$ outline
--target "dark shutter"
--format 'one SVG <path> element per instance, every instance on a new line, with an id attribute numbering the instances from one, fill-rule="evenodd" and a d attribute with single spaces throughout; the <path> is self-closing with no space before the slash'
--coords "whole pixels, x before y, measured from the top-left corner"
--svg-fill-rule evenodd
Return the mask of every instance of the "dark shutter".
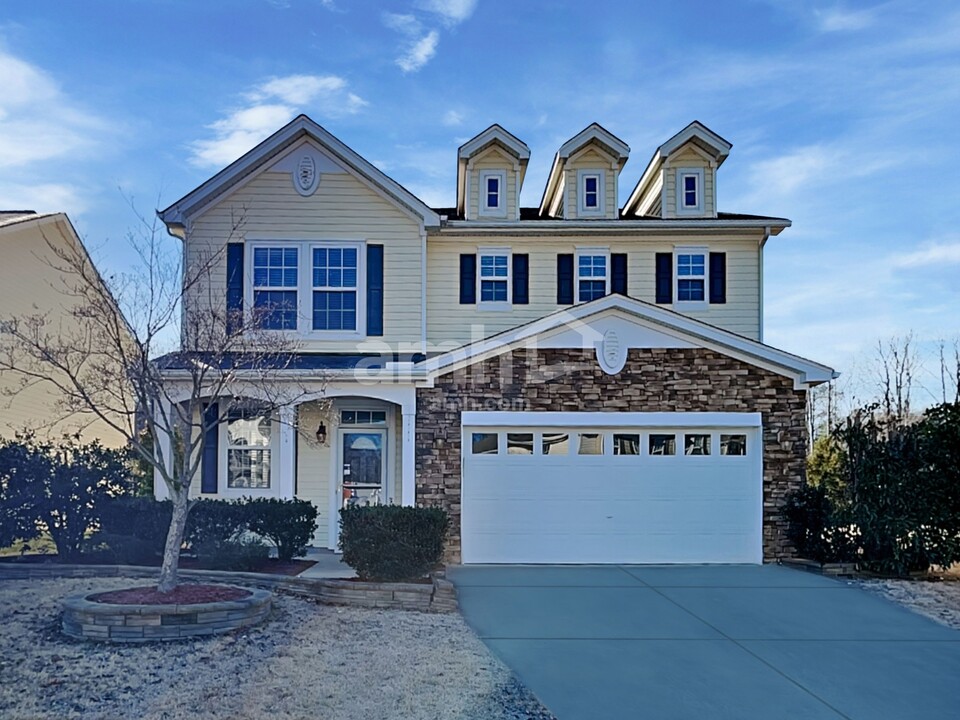
<path id="1" fill-rule="evenodd" d="M 514 254 L 512 257 L 512 270 L 513 296 L 512 300 L 513 304 L 518 304 L 522 305 L 529 304 L 529 259 L 527 254 Z"/>
<path id="2" fill-rule="evenodd" d="M 625 296 L 628 295 L 628 257 L 626 253 L 616 253 L 611 255 L 611 293 L 621 294 Z"/>
<path id="3" fill-rule="evenodd" d="M 380 245 L 367 245 L 366 272 L 367 276 L 366 301 L 367 327 L 366 334 L 370 336 L 383 336 L 383 299 L 384 290 L 383 255 L 384 247 Z"/>
<path id="4" fill-rule="evenodd" d="M 569 305 L 574 303 L 574 258 L 573 254 L 557 254 L 557 303 L 561 305 Z"/>
<path id="5" fill-rule="evenodd" d="M 460 254 L 460 304 L 476 304 L 476 254 Z"/>
<path id="6" fill-rule="evenodd" d="M 673 288 L 673 257 L 672 253 L 656 253 L 656 281 L 655 302 L 659 304 L 671 304 L 673 300 L 672 292 Z"/>
<path id="7" fill-rule="evenodd" d="M 232 335 L 241 329 L 243 320 L 243 300 L 244 290 L 243 286 L 244 268 L 244 245 L 240 243 L 228 243 L 227 248 L 227 273 L 226 306 L 227 315 L 226 322 L 227 334 Z"/>
<path id="8" fill-rule="evenodd" d="M 219 433 L 219 427 L 216 423 L 219 415 L 218 404 L 214 402 L 206 405 L 203 411 L 203 423 L 205 436 L 201 468 L 201 492 L 215 494 L 218 488 Z"/>
<path id="9" fill-rule="evenodd" d="M 709 255 L 709 302 L 712 304 L 721 304 L 726 303 L 726 253 L 720 252 L 711 252 Z"/>

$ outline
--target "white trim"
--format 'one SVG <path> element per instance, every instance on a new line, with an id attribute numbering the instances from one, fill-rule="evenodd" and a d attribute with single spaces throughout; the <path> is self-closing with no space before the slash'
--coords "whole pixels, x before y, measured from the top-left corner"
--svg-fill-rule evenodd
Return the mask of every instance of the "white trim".
<path id="1" fill-rule="evenodd" d="M 575 256 L 574 260 L 575 264 L 574 271 L 574 290 L 576 303 L 589 302 L 581 299 L 580 294 L 580 280 L 599 280 L 594 276 L 586 276 L 581 278 L 580 273 L 580 256 L 586 256 L 597 257 L 601 256 L 605 258 L 605 274 L 603 280 L 605 284 L 604 291 L 604 295 L 609 295 L 611 286 L 611 260 L 609 247 L 598 247 L 582 246 L 576 248 Z"/>
<path id="2" fill-rule="evenodd" d="M 577 171 L 577 204 L 579 216 L 602 216 L 605 211 L 605 201 L 606 179 L 604 169 L 581 169 Z M 589 178 L 596 178 L 596 186 L 597 204 L 594 208 L 586 206 L 586 183 Z"/>
<path id="3" fill-rule="evenodd" d="M 493 124 L 460 146 L 458 153 L 458 159 L 468 159 L 494 141 L 500 143 L 521 161 L 529 159 L 530 155 L 530 149 L 525 143 L 498 124 Z"/>
<path id="4" fill-rule="evenodd" d="M 676 170 L 676 213 L 679 215 L 701 215 L 704 211 L 704 169 L 701 167 L 678 167 Z M 696 178 L 696 188 L 695 188 L 697 203 L 693 206 L 689 206 L 685 205 L 685 180 L 688 176 Z"/>
<path id="5" fill-rule="evenodd" d="M 630 152 L 630 148 L 626 143 L 615 136 L 597 123 L 592 124 L 567 141 L 560 147 L 558 154 L 561 159 L 566 159 L 578 150 L 591 142 L 596 141 L 611 149 L 614 153 L 618 161 L 624 161 Z"/>
<path id="6" fill-rule="evenodd" d="M 585 234 L 620 235 L 633 235 L 642 230 L 671 231 L 707 230 L 746 229 L 771 230 L 770 235 L 776 235 L 793 223 L 785 218 L 761 218 L 753 220 L 728 220 L 712 218 L 688 218 L 671 219 L 606 219 L 582 220 L 549 218 L 518 223 L 511 221 L 469 221 L 451 220 L 437 233 L 431 233 L 432 238 L 446 236 L 467 236 L 479 234 L 489 234 L 509 236 L 526 235 L 541 235 L 548 230 L 552 237 L 571 236 L 581 237 Z"/>
<path id="7" fill-rule="evenodd" d="M 402 465 L 401 478 L 401 504 L 405 506 L 415 506 L 416 492 L 416 449 L 415 445 L 416 431 L 416 409 L 412 412 L 401 410 L 401 461 Z"/>
<path id="8" fill-rule="evenodd" d="M 665 158 L 680 148 L 688 142 L 696 138 L 713 150 L 717 157 L 718 166 L 727 157 L 733 145 L 698 121 L 693 121 L 682 130 L 663 143 L 658 149 L 660 155 Z"/>
<path id="9" fill-rule="evenodd" d="M 644 427 L 671 428 L 758 428 L 762 426 L 762 413 L 690 412 L 525 412 L 503 411 L 462 411 L 461 424 L 464 429 L 471 427 L 530 427 L 561 428 L 574 427 L 597 428 Z"/>
<path id="10" fill-rule="evenodd" d="M 673 306 L 679 310 L 688 311 L 708 308 L 709 302 L 709 248 L 705 246 L 674 246 L 673 257 Z M 704 259 L 703 265 L 704 269 L 702 276 L 688 276 L 680 277 L 678 269 L 678 259 L 680 254 L 695 255 L 703 255 Z M 679 283 L 681 279 L 695 280 L 702 279 L 703 283 L 703 300 L 679 300 Z"/>
<path id="11" fill-rule="evenodd" d="M 477 300 L 476 306 L 478 311 L 508 311 L 512 309 L 512 285 L 513 281 L 512 270 L 512 249 L 508 247 L 478 247 L 477 252 L 477 273 L 475 293 Z M 482 274 L 482 260 L 483 256 L 492 257 L 506 257 L 507 276 L 503 277 L 491 276 L 484 278 Z M 483 280 L 499 282 L 506 282 L 506 301 L 482 301 L 482 284 Z"/>
<path id="12" fill-rule="evenodd" d="M 495 217 L 505 218 L 507 214 L 507 183 L 505 170 L 485 169 L 479 171 L 478 204 L 478 216 Z M 496 178 L 498 182 L 498 205 L 494 207 L 488 205 L 487 181 L 491 178 Z"/>

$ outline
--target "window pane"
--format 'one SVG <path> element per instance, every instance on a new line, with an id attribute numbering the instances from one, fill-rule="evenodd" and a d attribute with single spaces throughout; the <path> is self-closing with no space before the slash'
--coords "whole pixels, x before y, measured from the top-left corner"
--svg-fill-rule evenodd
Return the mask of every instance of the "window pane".
<path id="1" fill-rule="evenodd" d="M 569 452 L 569 435 L 565 433 L 558 433 L 554 434 L 548 433 L 544 433 L 542 437 L 542 453 L 545 455 L 567 455 Z"/>
<path id="2" fill-rule="evenodd" d="M 703 456 L 711 454 L 711 436 L 708 434 L 686 434 L 684 441 L 684 454 L 694 456 Z"/>
<path id="3" fill-rule="evenodd" d="M 507 454 L 516 454 L 533 455 L 533 450 L 534 442 L 532 433 L 507 433 Z"/>
<path id="4" fill-rule="evenodd" d="M 693 280 L 678 280 L 678 301 L 703 301 L 705 297 L 704 287 L 704 283 L 703 279 Z"/>
<path id="5" fill-rule="evenodd" d="M 585 179 L 585 188 L 587 193 L 597 193 L 597 187 L 598 179 L 593 176 L 586 176 Z"/>
<path id="6" fill-rule="evenodd" d="M 596 433 L 580 433 L 579 438 L 578 455 L 603 455 L 603 435 Z"/>
<path id="7" fill-rule="evenodd" d="M 507 282 L 504 280 L 481 280 L 481 302 L 507 302 Z"/>
<path id="8" fill-rule="evenodd" d="M 356 411 L 341 411 L 341 424 L 356 424 Z"/>
<path id="9" fill-rule="evenodd" d="M 371 415 L 371 423 L 386 423 L 386 411 L 374 411 Z"/>
<path id="10" fill-rule="evenodd" d="M 693 175 L 686 175 L 684 178 L 684 191 L 696 191 L 696 186 L 697 176 Z"/>
<path id="11" fill-rule="evenodd" d="M 604 297 L 606 293 L 606 282 L 603 280 L 581 280 L 579 284 L 579 298 L 580 302 L 585 302 L 599 298 Z"/>
<path id="12" fill-rule="evenodd" d="M 254 292 L 255 323 L 263 329 L 274 330 L 295 330 L 297 326 L 297 291 L 259 291 Z"/>
<path id="13" fill-rule="evenodd" d="M 235 416 L 227 419 L 227 441 L 229 445 L 245 447 L 254 446 L 268 446 L 270 442 L 271 430 L 271 422 L 269 417 L 255 415 L 250 417 L 242 416 Z"/>
<path id="14" fill-rule="evenodd" d="M 720 455 L 741 456 L 746 455 L 746 444 L 747 438 L 745 434 L 721 434 L 720 439 Z"/>
<path id="15" fill-rule="evenodd" d="M 229 449 L 227 460 L 227 486 L 231 488 L 252 489 L 268 489 L 270 485 L 270 450 L 263 450 Z"/>
<path id="16" fill-rule="evenodd" d="M 697 202 L 697 194 L 695 190 L 689 190 L 684 192 L 684 205 L 687 207 L 696 207 L 698 203 Z"/>
<path id="17" fill-rule="evenodd" d="M 356 418 L 357 424 L 369 424 L 370 420 L 370 411 L 357 411 Z"/>
<path id="18" fill-rule="evenodd" d="M 498 433 L 472 433 L 472 454 L 498 454 Z"/>
<path id="19" fill-rule="evenodd" d="M 296 287 L 298 283 L 297 258 L 297 248 L 254 248 L 253 278 L 255 287 L 272 287 L 276 288 L 291 287 Z"/>
<path id="20" fill-rule="evenodd" d="M 614 455 L 640 455 L 640 434 L 613 434 L 613 451 Z"/>
<path id="21" fill-rule="evenodd" d="M 675 436 L 671 434 L 651 434 L 649 437 L 649 455 L 676 455 L 676 443 Z"/>
<path id="22" fill-rule="evenodd" d="M 356 291 L 313 291 L 313 330 L 336 330 L 355 331 L 357 327 L 356 306 L 357 302 Z"/>

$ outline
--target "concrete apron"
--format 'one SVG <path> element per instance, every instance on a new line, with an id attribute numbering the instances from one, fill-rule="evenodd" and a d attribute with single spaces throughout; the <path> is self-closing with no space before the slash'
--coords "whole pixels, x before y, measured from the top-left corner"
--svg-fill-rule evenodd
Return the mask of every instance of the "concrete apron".
<path id="1" fill-rule="evenodd" d="M 744 720 L 753 718 L 901 720 L 960 717 L 954 687 L 960 675 L 960 633 L 843 582 L 777 566 L 462 566 L 448 569 L 448 577 L 456 584 L 463 616 L 483 640 L 560 720 L 599 720 L 617 718 Z"/>

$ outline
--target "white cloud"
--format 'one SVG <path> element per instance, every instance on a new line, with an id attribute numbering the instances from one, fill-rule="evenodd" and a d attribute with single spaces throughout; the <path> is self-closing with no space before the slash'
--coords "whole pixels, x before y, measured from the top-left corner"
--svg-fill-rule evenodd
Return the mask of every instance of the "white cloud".
<path id="1" fill-rule="evenodd" d="M 418 19 L 412 14 L 401 14 L 385 12 L 382 15 L 382 20 L 385 26 L 408 36 L 415 36 L 420 34 L 422 30 L 422 25 Z"/>
<path id="2" fill-rule="evenodd" d="M 229 164 L 295 117 L 299 111 L 311 111 L 323 117 L 337 117 L 358 112 L 369 103 L 354 93 L 348 91 L 348 82 L 341 77 L 330 75 L 297 75 L 269 79 L 243 95 L 249 104 L 233 111 L 225 117 L 207 126 L 214 133 L 212 138 L 195 141 L 191 144 L 192 156 L 189 162 L 200 167 L 214 167 Z"/>
<path id="3" fill-rule="evenodd" d="M 422 68 L 435 55 L 437 45 L 439 41 L 439 34 L 436 30 L 432 30 L 425 35 L 412 43 L 404 53 L 396 59 L 396 64 L 405 72 L 415 72 Z"/>
<path id="4" fill-rule="evenodd" d="M 462 124 L 464 118 L 462 113 L 455 110 L 448 110 L 444 115 L 442 119 L 442 123 L 447 126 L 458 126 Z"/>
<path id="5" fill-rule="evenodd" d="M 946 265 L 960 265 L 960 241 L 929 244 L 915 251 L 893 256 L 892 261 L 893 267 L 902 268 L 940 267 Z"/>
<path id="6" fill-rule="evenodd" d="M 448 24 L 457 24 L 469 18 L 475 10 L 477 4 L 477 0 L 418 0 L 417 7 L 441 16 Z"/>
<path id="7" fill-rule="evenodd" d="M 838 8 L 833 8 L 826 10 L 814 10 L 814 15 L 820 29 L 825 32 L 852 31 L 861 30 L 875 23 L 875 9 L 871 9 L 855 11 L 848 11 Z"/>
<path id="8" fill-rule="evenodd" d="M 72 217 L 77 217 L 88 209 L 88 203 L 81 195 L 79 188 L 71 184 L 40 182 L 35 184 L 12 182 L 4 182 L 0 177 L 0 197 L 4 203 L 1 209 L 34 210 L 40 213 L 51 212 L 65 212 Z"/>

